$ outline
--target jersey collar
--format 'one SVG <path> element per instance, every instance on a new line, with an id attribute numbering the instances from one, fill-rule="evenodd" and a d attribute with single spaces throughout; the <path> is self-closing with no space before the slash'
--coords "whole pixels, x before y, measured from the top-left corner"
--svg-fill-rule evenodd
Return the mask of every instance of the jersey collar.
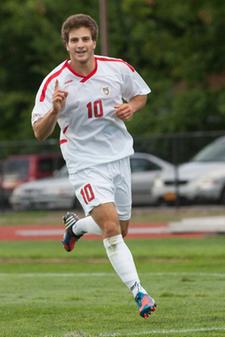
<path id="1" fill-rule="evenodd" d="M 93 70 L 87 75 L 85 75 L 85 76 L 78 73 L 70 66 L 69 61 L 70 60 L 66 60 L 66 62 L 65 66 L 76 76 L 81 78 L 81 81 L 79 82 L 85 82 L 90 78 L 96 73 L 97 69 L 98 66 L 96 57 L 94 58 L 95 60 L 95 66 Z"/>

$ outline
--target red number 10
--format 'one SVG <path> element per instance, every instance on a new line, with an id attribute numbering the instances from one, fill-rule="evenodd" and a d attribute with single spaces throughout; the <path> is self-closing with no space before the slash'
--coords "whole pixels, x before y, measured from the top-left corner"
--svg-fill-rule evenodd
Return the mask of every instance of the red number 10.
<path id="1" fill-rule="evenodd" d="M 104 116 L 103 115 L 103 107 L 102 100 L 100 99 L 93 102 L 89 102 L 87 105 L 88 113 L 88 118 L 98 117 L 97 118 Z"/>
<path id="2" fill-rule="evenodd" d="M 88 202 L 92 201 L 95 198 L 94 193 L 90 184 L 86 184 L 81 190 L 80 192 L 82 196 L 85 203 L 88 204 Z"/>

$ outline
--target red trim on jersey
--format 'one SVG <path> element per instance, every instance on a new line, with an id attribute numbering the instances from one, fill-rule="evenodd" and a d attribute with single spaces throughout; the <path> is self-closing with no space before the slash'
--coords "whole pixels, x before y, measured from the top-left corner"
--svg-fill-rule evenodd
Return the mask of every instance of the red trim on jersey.
<path id="1" fill-rule="evenodd" d="M 68 124 L 63 130 L 63 134 L 65 134 L 69 126 Z"/>
<path id="2" fill-rule="evenodd" d="M 57 71 L 48 77 L 43 87 L 40 98 L 40 101 L 43 102 L 45 98 L 46 93 L 48 86 L 52 80 L 58 76 L 64 69 L 66 66 L 66 61 L 61 68 Z"/>
<path id="3" fill-rule="evenodd" d="M 97 71 L 98 66 L 97 63 L 96 58 L 95 61 L 95 67 L 91 73 L 90 73 L 80 81 L 83 83 L 86 82 L 89 78 L 93 76 Z"/>
<path id="4" fill-rule="evenodd" d="M 121 59 L 101 57 L 96 57 L 96 60 L 102 61 L 115 62 L 121 62 L 125 64 L 129 67 L 132 72 L 136 72 L 135 71 L 134 67 L 133 67 L 128 63 Z"/>
<path id="5" fill-rule="evenodd" d="M 64 138 L 59 140 L 59 144 L 63 144 L 67 142 L 68 140 Z M 64 135 L 66 133 L 69 126 L 68 124 L 65 128 L 64 126 L 63 133 Z"/>
<path id="6" fill-rule="evenodd" d="M 61 139 L 59 142 L 60 145 L 65 143 L 69 141 L 66 139 Z"/>
<path id="7" fill-rule="evenodd" d="M 69 61 L 68 59 L 66 62 L 66 66 L 75 76 L 79 77 L 84 78 L 85 76 L 78 73 L 70 66 Z"/>
<path id="8" fill-rule="evenodd" d="M 135 70 L 130 64 L 126 62 L 121 59 L 112 58 L 104 57 L 95 57 L 95 66 L 93 70 L 89 74 L 85 76 L 78 73 L 70 66 L 69 61 L 67 59 L 60 69 L 48 77 L 43 87 L 40 98 L 40 101 L 43 102 L 45 98 L 46 93 L 48 86 L 53 79 L 60 75 L 61 72 L 66 68 L 67 68 L 76 76 L 82 78 L 80 82 L 84 83 L 85 82 L 94 75 L 97 71 L 98 66 L 98 62 L 97 61 L 116 62 L 121 62 L 127 65 L 132 72 L 135 72 Z"/>
<path id="9" fill-rule="evenodd" d="M 66 66 L 75 76 L 80 77 L 82 78 L 80 82 L 84 83 L 85 82 L 96 73 L 97 69 L 97 65 L 96 58 L 95 59 L 95 66 L 93 70 L 94 71 L 92 71 L 87 75 L 83 75 L 76 72 L 70 65 L 68 60 L 67 59 Z"/>

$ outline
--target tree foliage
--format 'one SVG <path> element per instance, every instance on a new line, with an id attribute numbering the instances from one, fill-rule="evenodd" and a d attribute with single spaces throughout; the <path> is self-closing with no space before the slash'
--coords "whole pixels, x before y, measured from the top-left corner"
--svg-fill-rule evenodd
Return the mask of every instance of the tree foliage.
<path id="1" fill-rule="evenodd" d="M 141 135 L 162 132 L 172 132 L 206 130 L 221 130 L 225 124 L 225 69 L 224 62 L 225 46 L 224 42 L 225 30 L 224 18 L 225 14 L 224 0 L 191 0 L 186 2 L 178 0 L 116 0 L 108 2 L 108 25 L 110 56 L 120 57 L 131 63 L 142 75 L 150 86 L 152 90 L 147 106 L 143 112 L 137 113 L 134 119 L 128 123 L 129 129 L 135 134 Z M 1 126 L 0 139 L 28 138 L 32 136 L 32 131 L 30 123 L 30 116 L 36 92 L 44 76 L 54 67 L 67 57 L 60 38 L 60 31 L 61 25 L 65 18 L 71 14 L 81 12 L 91 14 L 99 23 L 99 1 L 95 0 L 78 1 L 50 0 L 9 0 L 0 2 L 0 62 L 0 100 Z M 97 53 L 101 52 L 98 46 Z"/>

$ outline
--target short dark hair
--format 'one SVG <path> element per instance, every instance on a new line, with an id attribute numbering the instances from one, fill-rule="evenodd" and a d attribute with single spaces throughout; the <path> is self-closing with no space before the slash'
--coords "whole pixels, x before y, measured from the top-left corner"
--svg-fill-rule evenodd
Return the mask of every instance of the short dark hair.
<path id="1" fill-rule="evenodd" d="M 78 29 L 82 27 L 85 27 L 89 29 L 91 33 L 92 39 L 94 41 L 96 41 L 98 36 L 98 26 L 96 22 L 93 18 L 88 15 L 82 14 L 76 14 L 71 16 L 70 16 L 66 19 L 62 25 L 61 31 L 61 35 L 63 42 L 66 45 L 68 43 L 70 30 L 74 28 Z"/>

